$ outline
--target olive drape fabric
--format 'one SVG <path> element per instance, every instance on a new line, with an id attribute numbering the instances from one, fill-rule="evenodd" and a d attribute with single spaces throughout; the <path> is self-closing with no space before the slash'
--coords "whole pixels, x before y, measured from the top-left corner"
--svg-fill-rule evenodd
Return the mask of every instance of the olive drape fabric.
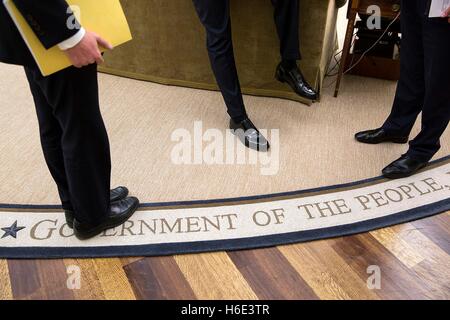
<path id="1" fill-rule="evenodd" d="M 103 72 L 160 83 L 206 89 L 217 89 L 210 66 L 205 45 L 205 32 L 197 17 L 191 0 L 121 0 L 129 21 L 134 40 L 106 54 L 106 64 L 99 69 Z M 279 44 L 273 19 L 273 8 L 269 0 L 231 0 L 231 12 L 235 52 L 243 92 L 249 94 L 285 98 L 309 103 L 291 92 L 287 86 L 277 82 L 274 78 L 275 67 L 279 61 Z M 301 67 L 308 81 L 317 88 L 321 87 L 326 68 L 336 48 L 336 27 L 337 7 L 343 5 L 346 0 L 300 0 L 300 24 L 302 61 Z"/>

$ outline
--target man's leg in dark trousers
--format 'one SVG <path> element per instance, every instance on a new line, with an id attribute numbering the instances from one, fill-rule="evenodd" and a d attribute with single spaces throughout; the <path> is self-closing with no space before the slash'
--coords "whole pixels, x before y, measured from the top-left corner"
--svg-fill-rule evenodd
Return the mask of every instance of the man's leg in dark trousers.
<path id="1" fill-rule="evenodd" d="M 64 208 L 69 210 L 73 209 L 77 222 L 98 225 L 106 216 L 109 210 L 110 202 L 110 177 L 111 167 L 109 143 L 106 131 L 99 108 L 97 76 L 97 69 L 95 64 L 80 69 L 70 68 L 62 71 L 48 77 L 43 77 L 37 69 L 25 69 L 36 106 L 40 129 L 41 141 L 46 161 L 52 175 L 57 185 Z"/>
<path id="2" fill-rule="evenodd" d="M 193 0 L 197 12 L 200 19 L 206 30 L 207 36 L 207 47 L 212 68 L 216 78 L 217 83 L 221 91 L 227 107 L 228 113 L 236 122 L 240 122 L 247 117 L 244 104 L 235 61 L 232 39 L 231 24 L 229 4 L 229 0 Z"/>
<path id="3" fill-rule="evenodd" d="M 283 61 L 293 61 L 300 60 L 301 58 L 299 47 L 300 47 L 299 40 L 299 0 L 271 0 L 274 7 L 274 17 L 280 42 L 280 51 Z"/>
<path id="4" fill-rule="evenodd" d="M 386 131 L 401 136 L 409 136 L 416 120 L 424 105 L 425 91 L 424 49 L 422 39 L 423 33 L 421 21 L 424 13 L 418 13 L 416 2 L 415 0 L 402 1 L 402 12 L 401 21 L 402 35 L 401 58 L 401 75 L 398 83 L 394 102 L 391 113 L 383 126 Z"/>
<path id="5" fill-rule="evenodd" d="M 423 28 L 423 38 L 425 69 L 425 95 L 422 113 L 422 120 L 421 133 L 410 142 L 410 148 L 407 154 L 424 161 L 428 161 L 437 153 L 440 148 L 440 138 L 446 129 L 450 119 L 450 25 L 446 19 L 429 19 L 425 17 L 421 21 Z"/>

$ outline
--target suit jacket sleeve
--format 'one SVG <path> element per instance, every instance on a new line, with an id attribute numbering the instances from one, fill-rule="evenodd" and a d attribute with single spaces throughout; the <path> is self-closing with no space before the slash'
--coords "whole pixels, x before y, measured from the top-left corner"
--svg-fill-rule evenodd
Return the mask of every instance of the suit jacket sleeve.
<path id="1" fill-rule="evenodd" d="M 13 0 L 16 6 L 32 28 L 39 39 L 46 49 L 48 49 L 68 39 L 76 34 L 80 30 L 75 28 L 70 28 L 68 24 L 68 19 L 72 16 L 68 3 L 64 0 Z"/>

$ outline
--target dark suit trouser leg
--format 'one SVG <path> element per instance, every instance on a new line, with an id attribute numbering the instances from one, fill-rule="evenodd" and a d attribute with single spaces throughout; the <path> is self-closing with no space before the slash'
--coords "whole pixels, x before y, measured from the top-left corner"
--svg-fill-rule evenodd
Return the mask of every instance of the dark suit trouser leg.
<path id="1" fill-rule="evenodd" d="M 450 25 L 446 19 L 423 19 L 423 37 L 425 69 L 425 94 L 422 112 L 422 117 L 421 132 L 410 143 L 408 154 L 425 161 L 429 160 L 437 153 L 440 148 L 440 139 L 449 124 L 450 115 Z"/>
<path id="2" fill-rule="evenodd" d="M 50 171 L 57 185 L 63 206 L 67 209 L 73 209 L 77 220 L 83 223 L 97 224 L 105 218 L 110 206 L 109 198 L 111 165 L 109 143 L 106 131 L 99 108 L 98 95 L 97 72 L 96 64 L 81 69 L 69 68 L 48 77 L 42 77 L 39 71 L 34 69 L 25 69 L 35 102 L 40 129 L 41 142 L 45 158 Z"/>
<path id="3" fill-rule="evenodd" d="M 229 0 L 193 0 L 194 5 L 199 17 L 207 32 L 207 46 L 210 60 L 214 74 L 227 106 L 229 115 L 234 119 L 238 121 L 247 117 L 244 104 L 235 61 L 232 40 Z M 298 0 L 272 0 L 275 10 L 274 16 L 280 41 L 281 53 L 282 58 L 288 60 L 300 60 L 299 43 L 299 35 L 298 31 L 299 27 L 299 4 Z"/>
<path id="4" fill-rule="evenodd" d="M 299 37 L 299 0 L 271 0 L 275 9 L 274 14 L 274 18 L 280 42 L 280 52 L 283 60 L 301 60 Z"/>
<path id="5" fill-rule="evenodd" d="M 62 204 L 64 210 L 74 210 L 71 202 L 69 188 L 67 180 L 62 147 L 61 140 L 63 134 L 62 129 L 58 121 L 53 114 L 53 108 L 49 105 L 46 97 L 37 83 L 34 78 L 35 71 L 26 68 L 25 70 L 34 100 L 39 126 L 41 144 L 45 160 L 52 176 L 57 185 L 59 194 Z"/>
<path id="6" fill-rule="evenodd" d="M 448 58 L 450 54 L 450 26 L 445 19 L 430 19 L 425 16 L 426 6 L 426 1 L 409 0 L 402 2 L 402 41 L 401 64 L 401 76 L 398 86 L 392 112 L 383 127 L 389 131 L 394 131 L 405 135 L 409 134 L 420 112 L 422 112 L 422 129 L 418 136 L 411 142 L 408 154 L 424 161 L 430 160 L 440 147 L 439 141 L 449 122 L 450 106 L 450 79 L 447 74 L 450 69 L 450 62 Z"/>
<path id="7" fill-rule="evenodd" d="M 229 116 L 237 121 L 245 120 L 246 112 L 244 104 L 235 61 L 232 39 L 229 0 L 193 0 L 193 2 L 199 17 L 206 30 L 207 36 L 207 46 L 210 62 L 218 85 L 221 91 L 227 107 Z"/>
<path id="8" fill-rule="evenodd" d="M 424 51 L 422 37 L 423 31 L 420 24 L 420 17 L 417 13 L 415 1 L 408 1 L 403 1 L 401 21 L 402 36 L 401 59 L 401 70 L 394 101 L 391 113 L 382 127 L 388 131 L 394 132 L 408 137 L 423 106 L 425 93 Z"/>

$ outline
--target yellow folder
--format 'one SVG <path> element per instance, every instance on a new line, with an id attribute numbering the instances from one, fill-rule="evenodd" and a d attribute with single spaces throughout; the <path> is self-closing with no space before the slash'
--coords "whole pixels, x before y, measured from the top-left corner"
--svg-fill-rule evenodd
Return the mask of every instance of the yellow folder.
<path id="1" fill-rule="evenodd" d="M 67 0 L 68 4 L 71 6 L 81 25 L 87 30 L 95 32 L 115 47 L 132 39 L 131 33 L 124 13 L 119 0 Z M 4 4 L 20 32 L 38 65 L 43 75 L 47 76 L 71 66 L 71 63 L 65 53 L 56 46 L 47 50 L 39 40 L 32 29 L 14 4 L 12 0 L 3 0 Z"/>

